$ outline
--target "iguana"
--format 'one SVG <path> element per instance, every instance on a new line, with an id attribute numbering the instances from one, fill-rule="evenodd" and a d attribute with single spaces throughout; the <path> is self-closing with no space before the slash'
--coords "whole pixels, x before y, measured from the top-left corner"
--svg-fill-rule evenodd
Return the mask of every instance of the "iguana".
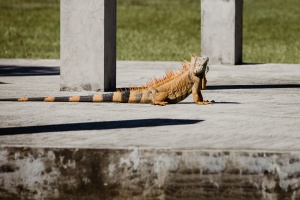
<path id="1" fill-rule="evenodd" d="M 196 104 L 211 104 L 215 101 L 204 101 L 200 90 L 205 88 L 206 82 L 205 76 L 208 71 L 208 65 L 209 58 L 204 56 L 200 57 L 192 56 L 190 62 L 184 60 L 183 67 L 176 72 L 168 70 L 165 76 L 159 79 L 155 78 L 148 82 L 145 86 L 130 88 L 122 88 L 118 89 L 114 92 L 85 96 L 54 97 L 43 97 L 21 98 L 16 98 L 0 99 L 0 101 L 34 101 L 57 102 L 109 102 L 132 103 L 150 103 L 154 105 L 159 105 L 174 104 L 183 100 L 192 93 L 193 99 Z"/>

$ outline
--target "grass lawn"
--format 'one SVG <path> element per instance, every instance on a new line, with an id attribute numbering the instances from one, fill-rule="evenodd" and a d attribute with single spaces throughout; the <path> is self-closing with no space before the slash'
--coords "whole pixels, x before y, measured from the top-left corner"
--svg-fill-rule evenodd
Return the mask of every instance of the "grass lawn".
<path id="1" fill-rule="evenodd" d="M 243 61 L 246 62 L 271 63 L 300 63 L 300 0 L 244 0 L 243 41 Z"/>
<path id="2" fill-rule="evenodd" d="M 0 0 L 0 58 L 59 58 L 60 43 L 59 38 L 60 33 L 59 25 L 60 21 L 59 10 L 59 0 Z"/>
<path id="3" fill-rule="evenodd" d="M 190 53 L 200 54 L 200 0 L 173 0 L 169 1 L 165 0 L 117 0 L 117 60 L 176 60 L 187 59 Z M 258 63 L 300 63 L 300 14 L 299 10 L 300 4 L 300 0 L 267 0 L 263 1 L 255 0 L 244 0 L 243 58 L 243 62 Z M 59 0 L 0 0 L 0 58 L 59 58 Z"/>

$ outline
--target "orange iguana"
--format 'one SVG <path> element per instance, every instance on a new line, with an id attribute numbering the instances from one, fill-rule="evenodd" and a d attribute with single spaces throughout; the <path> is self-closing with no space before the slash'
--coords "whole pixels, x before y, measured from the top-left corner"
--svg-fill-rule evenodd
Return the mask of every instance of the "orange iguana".
<path id="1" fill-rule="evenodd" d="M 22 98 L 16 98 L 0 99 L 0 101 L 34 101 L 57 102 L 109 102 L 132 103 L 150 103 L 154 105 L 159 105 L 174 104 L 183 100 L 192 93 L 194 102 L 198 104 L 210 104 L 214 101 L 204 101 L 200 90 L 205 88 L 206 82 L 205 74 L 208 72 L 208 57 L 201 57 L 191 56 L 191 62 L 184 61 L 182 69 L 175 72 L 169 70 L 163 78 L 157 79 L 155 78 L 142 87 L 117 89 L 116 92 L 85 96 L 54 97 L 44 97 Z"/>

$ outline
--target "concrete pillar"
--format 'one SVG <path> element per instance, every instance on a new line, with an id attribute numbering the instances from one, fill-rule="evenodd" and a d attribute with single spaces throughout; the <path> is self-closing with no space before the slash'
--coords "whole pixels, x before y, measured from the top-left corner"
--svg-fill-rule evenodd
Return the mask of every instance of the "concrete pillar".
<path id="1" fill-rule="evenodd" d="M 215 64 L 237 64 L 242 63 L 242 26 L 243 4 L 243 0 L 201 0 L 201 45 L 202 55 L 207 55 L 210 59 L 210 63 Z"/>
<path id="2" fill-rule="evenodd" d="M 61 0 L 60 3 L 60 24 L 60 46 L 61 50 L 60 54 L 61 64 L 61 82 L 60 89 L 70 91 L 79 91 L 83 90 L 96 91 L 107 91 L 114 90 L 116 86 L 116 0 Z"/>

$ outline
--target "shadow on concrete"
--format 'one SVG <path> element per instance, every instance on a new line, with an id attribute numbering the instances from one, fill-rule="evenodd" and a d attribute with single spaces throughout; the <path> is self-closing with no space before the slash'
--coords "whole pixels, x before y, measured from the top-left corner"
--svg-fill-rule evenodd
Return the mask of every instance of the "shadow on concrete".
<path id="1" fill-rule="evenodd" d="M 198 105 L 201 106 L 210 106 L 216 104 L 242 104 L 238 102 L 227 102 L 221 101 L 223 102 L 219 101 L 221 102 L 216 101 L 212 104 L 204 105 Z M 177 104 L 195 104 L 195 102 L 180 102 Z"/>
<path id="2" fill-rule="evenodd" d="M 238 66 L 245 65 L 261 65 L 266 63 L 254 63 L 244 62 L 242 63 L 237 64 Z"/>
<path id="3" fill-rule="evenodd" d="M 207 86 L 207 89 L 210 90 L 214 90 L 237 89 L 272 89 L 289 88 L 300 88 L 300 84 L 267 84 L 265 85 L 223 85 Z"/>
<path id="4" fill-rule="evenodd" d="M 221 101 L 223 102 L 219 101 L 221 102 L 215 101 L 214 104 L 242 104 L 238 102 L 227 102 Z"/>
<path id="5" fill-rule="evenodd" d="M 164 126 L 185 125 L 198 123 L 204 120 L 177 119 L 153 118 L 155 119 L 147 119 L 125 120 L 116 121 L 94 122 L 87 122 L 67 124 L 60 124 L 46 125 L 38 126 L 16 127 L 0 128 L 0 135 L 7 135 L 28 134 L 36 133 L 51 132 L 58 132 L 75 131 L 98 130 L 117 129 L 132 128 L 149 127 Z"/>
<path id="6" fill-rule="evenodd" d="M 4 65 L 0 65 L 0 76 L 31 76 L 50 75 L 60 75 L 60 67 L 56 66 L 47 67 L 43 66 L 37 66 L 27 67 L 11 65 L 7 66 L 9 65 L 2 66 Z"/>

